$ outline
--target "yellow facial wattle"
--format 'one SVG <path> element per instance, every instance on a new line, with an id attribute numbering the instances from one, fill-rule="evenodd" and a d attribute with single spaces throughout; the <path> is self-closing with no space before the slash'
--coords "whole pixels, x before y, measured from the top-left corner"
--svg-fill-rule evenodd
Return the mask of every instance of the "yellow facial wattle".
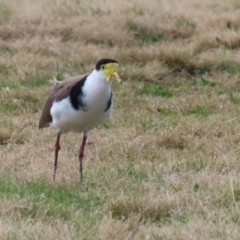
<path id="1" fill-rule="evenodd" d="M 106 81 L 110 81 L 108 80 L 113 79 L 117 80 L 120 84 L 122 81 L 119 76 L 117 70 L 118 72 L 118 63 L 108 63 L 104 65 L 104 69 L 103 69 L 105 73 L 106 79 Z"/>

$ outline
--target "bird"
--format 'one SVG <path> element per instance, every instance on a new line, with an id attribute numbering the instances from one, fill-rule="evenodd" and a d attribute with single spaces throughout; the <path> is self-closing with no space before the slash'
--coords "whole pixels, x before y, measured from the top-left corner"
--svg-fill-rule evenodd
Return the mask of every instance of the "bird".
<path id="1" fill-rule="evenodd" d="M 113 103 L 111 85 L 114 80 L 122 84 L 122 81 L 118 74 L 118 70 L 119 64 L 117 60 L 110 58 L 103 58 L 96 62 L 95 68 L 91 73 L 67 78 L 62 81 L 55 81 L 55 84 L 46 101 L 41 114 L 39 122 L 39 129 L 42 129 L 46 127 L 53 127 L 58 130 L 57 137 L 55 144 L 55 152 L 54 165 L 53 180 L 55 181 L 56 172 L 57 172 L 58 155 L 60 148 L 60 138 L 63 133 L 71 132 L 82 133 L 83 136 L 78 155 L 79 164 L 80 182 L 83 178 L 83 173 L 82 162 L 84 155 L 85 146 L 89 132 L 96 127 L 108 117 L 112 109 Z"/>

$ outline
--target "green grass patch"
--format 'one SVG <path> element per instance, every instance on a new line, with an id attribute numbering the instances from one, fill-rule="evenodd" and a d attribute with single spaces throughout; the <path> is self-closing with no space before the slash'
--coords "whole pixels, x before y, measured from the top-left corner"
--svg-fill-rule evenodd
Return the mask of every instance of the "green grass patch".
<path id="1" fill-rule="evenodd" d="M 88 38 L 87 43 L 91 44 L 100 45 L 105 45 L 111 47 L 115 46 L 114 45 L 114 43 L 112 39 L 108 38 L 105 36 L 104 37 L 89 39 Z"/>
<path id="2" fill-rule="evenodd" d="M 219 82 L 210 81 L 202 77 L 197 81 L 193 83 L 196 85 L 203 86 L 212 87 L 216 87 L 218 83 Z"/>
<path id="3" fill-rule="evenodd" d="M 34 87 L 38 87 L 49 84 L 49 81 L 47 81 L 51 78 L 48 76 L 49 77 L 40 75 L 38 76 L 34 76 L 23 79 L 20 80 L 20 85 L 25 87 L 29 87 L 33 88 Z"/>
<path id="4" fill-rule="evenodd" d="M 226 72 L 232 75 L 239 75 L 240 73 L 240 67 L 238 66 L 236 66 L 226 65 L 224 69 Z"/>
<path id="5" fill-rule="evenodd" d="M 97 7 L 91 7 L 90 9 L 92 17 L 93 16 L 102 16 L 104 13 L 99 7 L 95 8 Z"/>
<path id="6" fill-rule="evenodd" d="M 129 218 L 134 215 L 138 216 L 140 221 L 143 222 L 149 222 L 149 221 L 157 223 L 158 225 L 171 224 L 171 222 L 176 221 L 180 223 L 187 223 L 188 219 L 186 215 L 177 213 L 174 213 L 174 208 L 176 207 L 171 204 L 172 203 L 168 204 L 164 203 L 164 205 L 160 204 L 154 205 L 149 205 L 145 202 L 138 201 L 137 199 L 125 198 L 126 199 L 121 199 L 116 201 L 110 205 L 110 210 L 112 214 L 112 217 L 116 219 L 123 219 L 125 220 Z"/>
<path id="7" fill-rule="evenodd" d="M 137 4 L 134 4 L 133 8 L 132 9 L 133 12 L 138 16 L 143 16 L 148 13 L 148 9 L 144 8 L 144 7 Z"/>
<path id="8" fill-rule="evenodd" d="M 197 106 L 193 106 L 183 112 L 184 115 L 197 115 L 206 117 L 210 115 L 215 113 L 215 110 L 212 108 L 208 106 L 202 105 L 195 105 Z"/>
<path id="9" fill-rule="evenodd" d="M 234 90 L 230 90 L 229 97 L 230 103 L 231 101 L 234 105 L 235 104 L 239 103 L 239 100 L 236 95 L 237 95 L 235 91 Z"/>
<path id="10" fill-rule="evenodd" d="M 170 223 L 171 221 L 171 213 L 169 209 L 155 209 L 155 211 L 149 210 L 144 208 L 141 203 L 139 203 L 135 200 L 127 200 L 125 201 L 124 201 L 112 203 L 111 208 L 112 217 L 116 219 L 127 219 L 134 214 L 138 215 L 140 217 L 140 221 L 148 221 L 157 222 L 163 224 Z"/>
<path id="11" fill-rule="evenodd" d="M 98 128 L 110 129 L 112 126 L 112 122 L 111 121 L 107 119 L 108 120 L 106 120 L 100 124 Z"/>
<path id="12" fill-rule="evenodd" d="M 67 27 L 63 28 L 60 32 L 61 40 L 62 42 L 66 42 L 70 40 L 72 38 L 73 30 L 71 27 Z"/>
<path id="13" fill-rule="evenodd" d="M 182 17 L 180 17 L 175 20 L 175 24 L 177 28 L 193 29 L 197 28 L 196 27 L 196 23 L 193 22 L 193 21 L 186 19 L 188 18 Z"/>
<path id="14" fill-rule="evenodd" d="M 221 190 L 221 194 L 218 195 L 215 201 L 215 204 L 222 207 L 223 206 L 227 206 L 233 202 L 234 201 L 238 203 L 240 202 L 240 189 L 238 184 L 233 183 L 233 189 L 226 188 Z"/>
<path id="15" fill-rule="evenodd" d="M 2 4 L 0 4 L 0 18 L 4 20 L 5 21 L 11 20 L 10 19 L 11 15 L 11 11 L 6 5 Z"/>
<path id="16" fill-rule="evenodd" d="M 147 181 L 149 177 L 148 178 L 148 174 L 145 169 L 135 169 L 134 165 L 130 164 L 132 165 L 130 165 L 126 168 L 127 167 L 122 168 L 118 168 L 118 174 L 121 176 L 127 175 L 128 176 L 135 179 L 136 181 L 142 183 L 140 182 L 144 182 Z"/>
<path id="17" fill-rule="evenodd" d="M 233 222 L 239 224 L 240 222 L 240 214 L 238 213 L 237 213 L 233 215 L 231 219 Z"/>
<path id="18" fill-rule="evenodd" d="M 231 49 L 229 50 L 239 49 L 240 45 L 240 41 L 239 40 L 233 43 L 230 43 L 220 39 L 219 37 L 216 37 L 216 41 L 225 49 Z"/>
<path id="19" fill-rule="evenodd" d="M 64 75 L 61 73 L 57 73 L 56 77 L 55 77 L 58 81 L 62 81 L 64 79 Z"/>
<path id="20" fill-rule="evenodd" d="M 51 78 L 51 76 L 41 76 L 43 75 L 35 76 L 30 76 L 26 78 L 21 79 L 17 78 L 12 78 L 8 75 L 6 73 L 6 78 L 5 76 L 1 76 L 0 81 L 0 91 L 2 87 L 3 88 L 8 88 L 17 90 L 22 88 L 32 88 L 39 87 L 47 85 L 49 85 L 49 81 Z M 1 70 L 1 65 L 0 68 Z"/>
<path id="21" fill-rule="evenodd" d="M 165 86 L 161 84 L 144 84 L 141 88 L 141 89 L 136 92 L 139 95 L 157 96 L 159 96 L 165 98 L 169 98 L 173 97 L 173 93 L 167 90 Z"/>
<path id="22" fill-rule="evenodd" d="M 201 144 L 193 157 L 186 160 L 186 164 L 188 168 L 195 172 L 205 171 L 210 168 L 212 164 L 211 159 L 211 155 L 210 155 L 207 153 L 205 153 L 203 156 L 202 152 L 206 152 L 206 145 L 205 144 Z M 193 187 L 193 191 L 198 191 L 200 187 L 198 183 L 196 183 Z M 180 165 L 180 167 L 180 173 L 182 170 Z"/>
<path id="23" fill-rule="evenodd" d="M 8 75 L 9 71 L 9 69 L 10 67 L 6 65 L 8 64 L 0 63 L 0 64 L 0 72 L 2 76 L 4 75 Z"/>
<path id="24" fill-rule="evenodd" d="M 13 104 L 8 104 L 0 106 L 0 112 L 4 113 L 5 111 L 5 113 L 8 112 L 14 112 L 18 110 L 19 110 L 21 109 L 17 106 Z"/>
<path id="25" fill-rule="evenodd" d="M 68 188 L 70 187 L 62 185 L 60 186 L 54 187 L 44 180 L 39 179 L 35 181 L 29 181 L 11 178 L 5 174 L 0 177 L 0 196 L 10 199 L 14 199 L 18 202 L 20 201 L 26 203 L 22 205 L 16 210 L 19 214 L 22 219 L 31 217 L 29 218 L 35 219 L 40 218 L 46 220 L 50 217 L 55 217 L 59 218 L 63 220 L 71 220 L 72 216 L 79 212 L 79 217 L 81 216 L 85 217 L 85 221 L 94 222 L 94 219 L 90 219 L 92 211 L 97 207 L 103 204 L 103 200 L 99 197 L 93 192 L 91 192 L 86 195 L 80 186 Z"/>
<path id="26" fill-rule="evenodd" d="M 196 192 L 200 191 L 199 190 L 199 184 L 197 182 L 193 187 L 193 191 Z"/>
<path id="27" fill-rule="evenodd" d="M 155 43 L 161 41 L 164 37 L 164 35 L 162 31 L 150 29 L 146 27 L 136 23 L 132 21 L 128 21 L 127 23 L 127 27 L 129 31 L 133 33 L 134 38 L 142 44 L 150 44 Z"/>
<path id="28" fill-rule="evenodd" d="M 16 49 L 5 46 L 1 46 L 3 47 L 0 47 L 0 55 L 8 56 L 12 56 L 19 51 Z"/>
<path id="29" fill-rule="evenodd" d="M 10 77 L 6 75 L 6 77 L 4 76 L 0 76 L 0 92 L 1 90 L 2 89 L 7 88 L 11 89 L 15 89 L 19 88 L 19 84 L 18 80 L 14 79 L 13 79 Z"/>
<path id="30" fill-rule="evenodd" d="M 219 66 L 220 70 L 224 71 L 230 74 L 231 75 L 239 75 L 240 73 L 240 65 L 235 63 L 236 62 L 230 63 L 232 62 L 224 62 Z"/>
<path id="31" fill-rule="evenodd" d="M 161 117 L 164 116 L 177 116 L 178 112 L 169 110 L 170 109 L 164 109 L 160 108 L 156 110 L 159 112 Z"/>

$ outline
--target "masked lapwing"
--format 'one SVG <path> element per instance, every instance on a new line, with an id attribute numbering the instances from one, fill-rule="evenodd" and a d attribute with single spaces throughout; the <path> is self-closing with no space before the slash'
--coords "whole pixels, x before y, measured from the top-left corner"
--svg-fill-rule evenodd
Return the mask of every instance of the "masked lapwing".
<path id="1" fill-rule="evenodd" d="M 82 162 L 84 155 L 84 149 L 88 134 L 92 129 L 96 127 L 107 118 L 112 108 L 112 95 L 111 86 L 113 79 L 121 83 L 121 80 L 118 74 L 118 63 L 115 59 L 106 58 L 98 61 L 94 70 L 89 74 L 78 76 L 68 78 L 60 82 L 56 82 L 43 108 L 39 123 L 39 129 L 50 126 L 57 128 L 58 132 L 55 147 L 55 154 L 53 180 L 55 177 L 57 169 L 58 153 L 60 149 L 60 135 L 67 132 L 72 132 L 83 133 L 83 137 L 78 156 L 79 162 L 80 180 L 82 180 L 83 174 Z"/>

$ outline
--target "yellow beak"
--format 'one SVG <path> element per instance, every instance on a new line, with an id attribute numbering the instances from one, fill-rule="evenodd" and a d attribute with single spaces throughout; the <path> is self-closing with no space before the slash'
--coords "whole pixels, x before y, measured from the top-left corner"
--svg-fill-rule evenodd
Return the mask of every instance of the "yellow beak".
<path id="1" fill-rule="evenodd" d="M 118 64 L 116 63 L 107 63 L 109 64 L 105 64 L 104 73 L 105 71 L 106 81 L 109 81 L 110 79 L 114 79 L 118 81 L 120 83 L 122 83 L 122 81 L 119 76 L 117 72 L 118 68 Z"/>

